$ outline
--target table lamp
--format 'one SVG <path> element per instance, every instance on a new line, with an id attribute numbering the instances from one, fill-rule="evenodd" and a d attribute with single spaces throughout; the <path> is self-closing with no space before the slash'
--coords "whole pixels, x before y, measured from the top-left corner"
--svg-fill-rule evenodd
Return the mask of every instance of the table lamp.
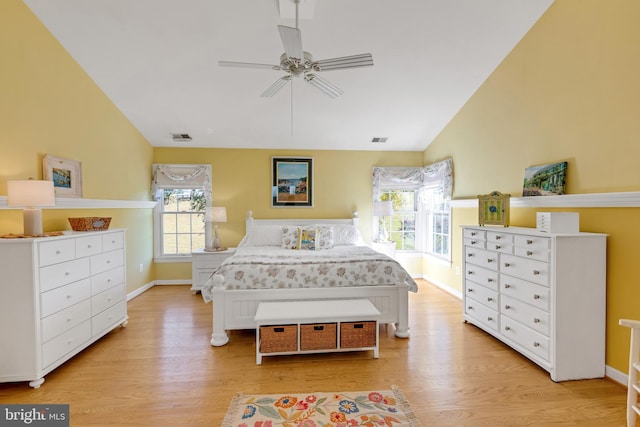
<path id="1" fill-rule="evenodd" d="M 23 207 L 23 227 L 25 236 L 39 236 L 43 235 L 41 207 L 50 206 L 55 206 L 55 195 L 53 181 L 45 180 L 16 180 L 7 182 L 8 190 L 7 205 L 13 207 Z"/>
<path id="2" fill-rule="evenodd" d="M 214 223 L 214 236 L 211 247 L 212 251 L 221 251 L 226 250 L 226 247 L 223 247 L 220 240 L 218 232 L 218 227 L 217 223 L 222 223 L 227 222 L 227 218 L 226 207 L 211 207 L 210 212 L 210 222 Z"/>
<path id="3" fill-rule="evenodd" d="M 380 218 L 382 224 L 383 225 L 379 226 L 377 242 L 385 242 L 389 241 L 385 222 L 383 217 L 389 216 L 393 214 L 392 201 L 374 201 L 373 214 L 379 218 Z"/>

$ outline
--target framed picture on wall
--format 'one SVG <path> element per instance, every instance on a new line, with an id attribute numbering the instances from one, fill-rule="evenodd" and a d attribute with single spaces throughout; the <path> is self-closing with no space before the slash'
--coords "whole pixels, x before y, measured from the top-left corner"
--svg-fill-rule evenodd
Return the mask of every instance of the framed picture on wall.
<path id="1" fill-rule="evenodd" d="M 44 179 L 53 181 L 54 185 L 54 189 L 56 197 L 82 197 L 82 176 L 81 163 L 78 161 L 45 155 L 43 159 L 43 175 Z"/>
<path id="2" fill-rule="evenodd" d="M 313 159 L 306 157 L 272 157 L 272 207 L 313 207 Z"/>

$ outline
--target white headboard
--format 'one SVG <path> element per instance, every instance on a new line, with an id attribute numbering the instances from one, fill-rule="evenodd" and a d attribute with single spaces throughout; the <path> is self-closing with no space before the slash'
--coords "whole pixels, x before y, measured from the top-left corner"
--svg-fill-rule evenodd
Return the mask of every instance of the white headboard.
<path id="1" fill-rule="evenodd" d="M 296 225 L 300 226 L 318 224 L 349 224 L 354 225 L 357 229 L 359 226 L 359 221 L 358 212 L 354 211 L 351 218 L 339 219 L 254 219 L 252 211 L 247 211 L 246 228 L 247 229 L 254 225 Z"/>

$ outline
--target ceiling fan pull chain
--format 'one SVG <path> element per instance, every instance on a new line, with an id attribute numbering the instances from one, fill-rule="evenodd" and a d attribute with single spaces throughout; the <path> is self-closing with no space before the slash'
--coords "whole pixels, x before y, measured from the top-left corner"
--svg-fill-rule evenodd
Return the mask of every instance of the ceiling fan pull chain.
<path id="1" fill-rule="evenodd" d="M 293 114 L 294 116 L 293 105 L 294 98 L 293 95 L 293 85 L 294 87 L 293 79 L 290 80 L 291 90 L 291 100 L 290 104 L 291 114 L 291 136 L 293 136 L 294 132 L 294 119 Z"/>

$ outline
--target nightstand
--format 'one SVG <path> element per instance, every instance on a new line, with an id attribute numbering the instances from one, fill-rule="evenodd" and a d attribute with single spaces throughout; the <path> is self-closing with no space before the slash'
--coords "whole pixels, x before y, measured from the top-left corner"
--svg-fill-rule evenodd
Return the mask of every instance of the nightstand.
<path id="1" fill-rule="evenodd" d="M 226 259 L 234 253 L 236 248 L 229 248 L 224 251 L 210 252 L 200 249 L 192 252 L 192 285 L 191 290 L 194 294 L 201 290 L 205 283 L 211 276 L 212 274 L 222 263 Z"/>
<path id="2" fill-rule="evenodd" d="M 390 257 L 395 259 L 396 247 L 396 243 L 392 241 L 386 241 L 388 242 L 380 241 L 375 241 L 371 243 L 371 248 Z"/>

